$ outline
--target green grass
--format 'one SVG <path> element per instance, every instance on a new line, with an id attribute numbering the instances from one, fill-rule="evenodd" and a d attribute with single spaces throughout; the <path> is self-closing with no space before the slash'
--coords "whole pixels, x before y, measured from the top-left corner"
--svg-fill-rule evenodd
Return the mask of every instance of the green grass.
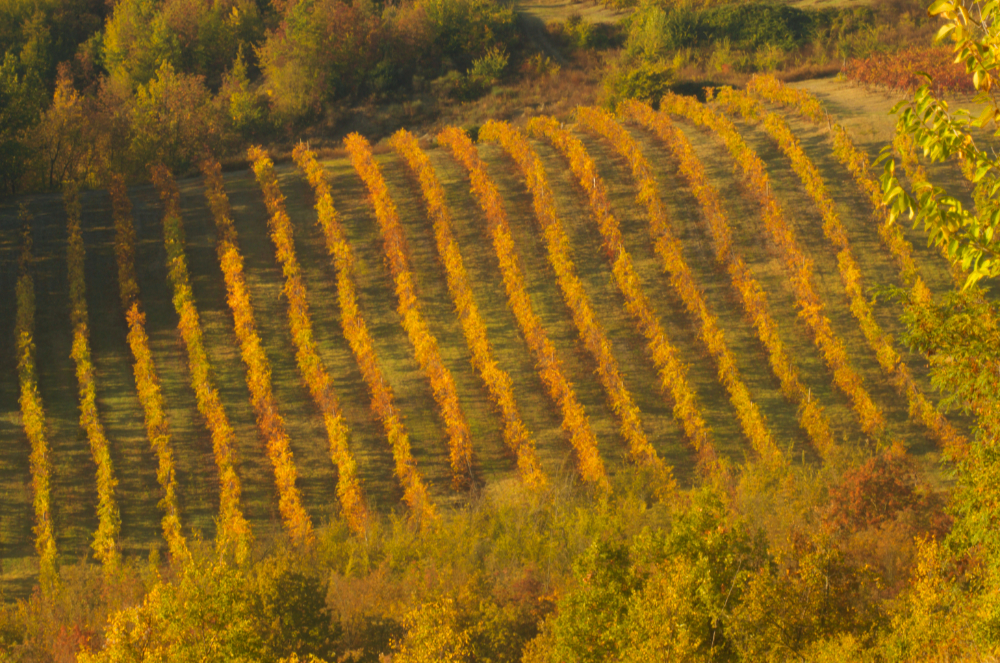
<path id="1" fill-rule="evenodd" d="M 86 439 L 79 427 L 65 264 L 65 215 L 58 194 L 24 198 L 34 217 L 39 385 L 46 408 L 53 465 L 52 501 L 61 562 L 86 558 L 96 524 L 94 467 Z M 111 444 L 122 511 L 122 547 L 131 558 L 162 547 L 154 455 L 146 439 L 117 292 L 110 205 L 105 191 L 81 195 L 87 253 L 86 272 L 99 407 Z M 327 160 L 336 206 L 355 255 L 359 305 L 375 341 L 377 357 L 405 417 L 416 461 L 438 506 L 450 509 L 471 497 L 452 489 L 446 434 L 430 390 L 399 320 L 376 220 L 363 185 L 346 158 Z M 304 504 L 317 525 L 337 517 L 336 476 L 322 422 L 298 373 L 286 317 L 283 281 L 267 231 L 267 214 L 253 174 L 245 170 L 225 175 L 260 334 L 271 365 L 274 392 L 290 436 Z M 166 274 L 160 202 L 151 185 L 130 189 L 137 232 L 138 278 L 147 327 L 169 414 L 185 533 L 212 538 L 218 502 L 217 476 L 208 434 L 195 404 Z M 311 188 L 289 163 L 277 167 L 307 288 L 315 336 L 344 412 L 364 494 L 377 512 L 403 511 L 393 458 L 340 325 L 333 266 L 316 223 Z M 521 413 L 537 444 L 540 463 L 554 482 L 574 481 L 574 458 L 557 409 L 549 400 L 509 307 L 483 214 L 470 192 L 468 176 L 445 149 L 426 147 L 445 189 L 455 233 L 497 360 L 511 376 Z M 244 510 L 259 540 L 270 541 L 280 529 L 273 475 L 254 417 L 215 250 L 215 229 L 199 179 L 179 181 L 190 272 L 217 387 L 237 435 Z M 695 480 L 694 457 L 660 387 L 644 343 L 624 310 L 587 203 L 560 154 L 536 141 L 570 243 L 578 274 L 612 346 L 650 441 L 687 486 Z M 502 438 L 502 422 L 471 362 L 445 279 L 418 184 L 395 153 L 377 150 L 407 238 L 421 310 L 452 374 L 474 438 L 475 490 L 499 490 L 516 479 L 515 463 Z M 665 146 L 643 130 L 629 128 L 655 169 L 674 231 L 683 242 L 686 259 L 725 335 L 744 379 L 781 447 L 800 462 L 819 463 L 770 369 L 764 350 L 745 320 L 726 273 L 716 264 L 703 221 Z M 738 463 L 751 453 L 712 361 L 654 254 L 647 221 L 628 168 L 603 141 L 582 135 L 608 185 L 611 201 L 645 293 L 682 358 L 720 453 Z M 837 389 L 797 312 L 780 259 L 764 235 L 758 208 L 742 194 L 728 155 L 712 138 L 681 122 L 724 200 L 738 248 L 765 290 L 780 334 L 812 395 L 824 405 L 837 439 L 849 451 L 870 449 L 843 395 Z M 530 296 L 594 429 L 602 456 L 612 474 L 623 465 L 626 449 L 614 415 L 554 279 L 525 185 L 513 161 L 495 146 L 479 148 L 503 196 Z M 17 200 L 0 205 L 0 303 L 9 314 L 0 317 L 0 489 L 0 553 L 4 596 L 24 595 L 35 576 L 28 448 L 20 422 L 13 331 L 18 242 Z M 766 160 L 777 196 L 815 268 L 816 284 L 831 320 L 875 400 L 886 411 L 889 431 L 938 476 L 939 453 L 924 431 L 906 420 L 906 402 L 890 387 L 850 313 L 831 248 L 821 233 L 820 220 L 789 165 L 762 131 L 740 124 L 749 143 Z M 826 179 L 868 286 L 898 284 L 896 266 L 881 248 L 867 202 L 831 154 L 826 132 L 790 117 L 792 127 Z M 872 154 L 888 136 L 890 99 L 833 81 L 809 82 Z M 935 292 L 952 288 L 947 266 L 913 231 L 908 231 L 923 272 Z M 882 298 L 874 310 L 884 329 L 899 337 L 898 305 Z M 928 395 L 932 396 L 923 359 L 900 348 Z M 944 183 L 962 184 L 953 172 L 933 170 Z"/>
<path id="2" fill-rule="evenodd" d="M 571 16 L 575 14 L 592 24 L 609 23 L 616 23 L 627 15 L 629 11 L 617 11 L 608 7 L 604 3 L 593 0 L 584 1 L 578 0 L 531 0 L 517 3 L 518 10 L 531 15 L 536 16 L 546 23 L 553 22 L 564 22 Z"/>

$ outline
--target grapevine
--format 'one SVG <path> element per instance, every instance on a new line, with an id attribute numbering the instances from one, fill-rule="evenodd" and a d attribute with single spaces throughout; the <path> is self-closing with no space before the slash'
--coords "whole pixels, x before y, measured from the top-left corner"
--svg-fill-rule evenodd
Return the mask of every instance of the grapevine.
<path id="1" fill-rule="evenodd" d="M 345 517 L 353 531 L 364 532 L 367 526 L 368 515 L 357 479 L 356 464 L 348 445 L 349 432 L 333 390 L 333 382 L 319 355 L 313 335 L 305 287 L 294 249 L 291 224 L 285 211 L 282 196 L 268 158 L 263 152 L 254 154 L 254 166 L 270 214 L 269 223 L 271 237 L 285 277 L 284 291 L 288 301 L 288 317 L 300 373 L 324 419 L 332 459 L 338 470 L 337 490 Z M 201 165 L 206 181 L 206 194 L 215 219 L 219 237 L 217 247 L 221 261 L 229 251 L 238 251 L 236 231 L 231 219 L 228 199 L 223 187 L 220 164 L 216 161 L 206 161 Z"/>
<path id="2" fill-rule="evenodd" d="M 598 322 L 589 299 L 576 273 L 569 247 L 569 242 L 555 209 L 553 196 L 540 160 L 522 133 L 506 124 L 490 120 L 480 130 L 480 140 L 497 143 L 514 159 L 522 173 L 533 198 L 535 215 L 540 224 L 547 251 L 549 263 L 556 275 L 557 284 L 570 311 L 580 339 L 597 363 L 597 372 L 614 411 L 620 419 L 620 431 L 634 456 L 650 459 L 652 450 L 642 426 L 640 412 L 623 380 L 608 337 Z"/>
<path id="3" fill-rule="evenodd" d="M 31 219 L 26 210 L 22 208 L 21 220 L 24 225 L 16 291 L 17 310 L 15 327 L 20 389 L 20 404 L 22 423 L 31 450 L 29 458 L 33 493 L 35 548 L 40 560 L 40 576 L 42 587 L 48 589 L 55 582 L 57 574 L 56 559 L 57 551 L 53 529 L 51 509 L 51 478 L 52 472 L 43 405 L 37 384 L 34 335 L 35 319 L 35 305 L 34 284 L 31 270 L 32 256 Z"/>
<path id="4" fill-rule="evenodd" d="M 610 489 L 605 469 L 597 448 L 596 440 L 586 415 L 561 367 L 556 352 L 530 302 L 501 197 L 471 141 L 463 131 L 453 126 L 438 133 L 437 140 L 446 146 L 469 173 L 473 192 L 485 214 L 488 228 L 499 263 L 510 307 L 530 349 L 536 360 L 539 375 L 550 397 L 562 412 L 562 426 L 569 434 L 571 444 L 576 453 L 579 473 L 582 479 L 604 491 Z"/>
<path id="5" fill-rule="evenodd" d="M 354 133 L 346 137 L 344 142 L 353 166 L 367 187 L 383 241 L 383 250 L 394 284 L 400 318 L 421 368 L 430 383 L 448 434 L 450 458 L 454 488 L 461 488 L 469 485 L 472 480 L 472 450 L 471 437 L 465 415 L 459 403 L 453 377 L 441 358 L 437 341 L 430 331 L 421 313 L 408 257 L 408 247 L 395 205 L 390 196 L 380 169 L 373 159 L 368 142 L 358 134 Z"/>
<path id="6" fill-rule="evenodd" d="M 802 149 L 798 141 L 785 121 L 774 113 L 765 113 L 758 103 L 743 93 L 726 88 L 719 92 L 718 99 L 720 103 L 750 121 L 763 123 L 765 130 L 778 144 L 782 152 L 789 160 L 823 218 L 823 233 L 837 249 L 838 270 L 850 301 L 850 308 L 876 358 L 894 386 L 908 401 L 910 416 L 929 430 L 945 449 L 954 455 L 959 454 L 966 443 L 959 434 L 933 406 L 919 388 L 909 368 L 896 351 L 891 337 L 883 331 L 875 318 L 865 294 L 861 272 L 853 253 L 848 236 L 818 170 Z"/>
<path id="7" fill-rule="evenodd" d="M 438 255 L 445 268 L 449 291 L 456 308 L 466 341 L 471 353 L 473 366 L 479 373 L 503 417 L 505 442 L 516 457 L 520 475 L 526 484 L 537 488 L 545 484 L 545 479 L 537 460 L 533 441 L 519 414 L 510 377 L 496 362 L 487 334 L 486 326 L 479 314 L 457 242 L 452 233 L 452 221 L 446 205 L 444 191 L 426 154 L 420 149 L 414 136 L 405 130 L 400 130 L 392 137 L 391 145 L 404 159 L 410 169 L 418 179 L 433 227 Z"/>
<path id="8" fill-rule="evenodd" d="M 672 234 L 664 205 L 659 195 L 652 169 L 627 132 L 607 113 L 587 108 L 578 108 L 577 118 L 585 127 L 603 127 L 605 135 L 611 138 L 616 150 L 630 161 L 634 178 L 639 189 L 639 201 L 646 207 L 655 251 L 674 289 L 679 295 L 689 313 L 700 325 L 700 338 L 716 361 L 719 379 L 728 392 L 745 434 L 754 448 L 767 462 L 781 464 L 782 457 L 761 414 L 754 404 L 716 319 L 709 309 L 684 258 L 680 242 Z M 570 166 L 591 198 L 591 206 L 598 218 L 606 253 L 615 257 L 616 269 L 623 273 L 617 280 L 619 287 L 629 300 L 640 300 L 651 317 L 652 312 L 638 288 L 638 279 L 622 239 L 618 222 L 611 212 L 606 189 L 582 143 L 552 121 L 548 130 L 555 136 L 562 135 L 563 152 L 577 154 Z M 626 293 L 635 290 L 632 296 Z"/>
<path id="9" fill-rule="evenodd" d="M 97 407 L 96 388 L 90 347 L 84 271 L 85 250 L 80 225 L 80 205 L 75 185 L 71 183 L 64 188 L 64 204 L 67 214 L 68 241 L 67 246 L 67 259 L 73 338 L 71 355 L 75 363 L 79 394 L 80 424 L 86 433 L 97 470 L 98 526 L 92 545 L 96 556 L 108 571 L 115 568 L 121 559 L 117 541 L 121 524 L 119 511 L 115 496 L 116 481 L 109 446 Z"/>
<path id="10" fill-rule="evenodd" d="M 885 422 L 883 412 L 872 400 L 859 375 L 851 364 L 844 344 L 836 335 L 823 311 L 824 305 L 813 285 L 812 265 L 799 248 L 795 235 L 784 218 L 784 214 L 772 192 L 764 163 L 745 142 L 728 119 L 696 101 L 668 93 L 662 101 L 661 112 L 682 116 L 711 131 L 732 155 L 737 172 L 742 173 L 747 191 L 761 207 L 765 229 L 781 255 L 802 317 L 812 333 L 814 342 L 833 374 L 834 382 L 848 397 L 865 433 L 877 438 L 884 434 Z"/>
<path id="11" fill-rule="evenodd" d="M 180 214 L 179 193 L 170 172 L 162 165 L 152 167 L 152 176 L 164 205 L 163 229 L 168 268 L 168 275 L 173 291 L 173 303 L 179 318 L 178 328 L 186 348 L 192 387 L 195 393 L 199 411 L 204 418 L 212 439 L 213 451 L 220 482 L 220 502 L 217 547 L 221 552 L 232 549 L 238 558 L 245 558 L 248 553 L 251 533 L 240 507 L 241 485 L 236 469 L 235 435 L 221 402 L 218 392 L 211 380 L 211 367 L 204 347 L 198 313 L 195 303 L 186 261 L 184 232 Z"/>
<path id="12" fill-rule="evenodd" d="M 428 495 L 426 486 L 413 458 L 408 435 L 401 414 L 395 404 L 393 393 L 378 364 L 371 335 L 358 305 L 353 273 L 353 256 L 335 210 L 330 187 L 323 170 L 312 152 L 301 143 L 295 148 L 294 157 L 299 168 L 306 174 L 316 198 L 317 222 L 323 233 L 327 249 L 333 261 L 337 274 L 337 289 L 343 332 L 354 355 L 371 396 L 372 408 L 382 424 L 393 453 L 396 474 L 402 485 L 404 493 L 403 497 L 416 521 L 427 522 L 435 518 L 435 511 Z"/>
<path id="13" fill-rule="evenodd" d="M 145 315 L 140 308 L 138 284 L 135 275 L 134 230 L 129 202 L 123 177 L 116 174 L 111 176 L 109 190 L 112 200 L 115 229 L 115 245 L 119 290 L 128 328 L 127 340 L 134 359 L 133 368 L 138 397 L 143 409 L 147 436 L 158 460 L 157 479 L 164 493 L 159 506 L 165 511 L 161 524 L 171 558 L 177 561 L 189 559 L 189 552 L 181 530 L 180 511 L 177 498 L 177 482 L 168 421 L 165 413 L 161 389 L 145 328 Z"/>
<path id="14" fill-rule="evenodd" d="M 811 396 L 799 379 L 797 370 L 786 350 L 778 332 L 778 327 L 772 316 L 765 291 L 753 277 L 748 267 L 733 245 L 728 217 L 723 207 L 719 193 L 709 182 L 703 166 L 685 136 L 677 130 L 666 116 L 655 112 L 647 105 L 636 102 L 628 102 L 618 109 L 622 116 L 652 130 L 669 148 L 698 203 L 709 231 L 716 259 L 728 272 L 732 286 L 740 298 L 745 314 L 752 324 L 759 339 L 766 349 L 773 372 L 778 376 L 785 397 L 799 404 L 799 419 L 820 453 L 827 456 L 835 447 L 827 420 L 820 406 Z"/>

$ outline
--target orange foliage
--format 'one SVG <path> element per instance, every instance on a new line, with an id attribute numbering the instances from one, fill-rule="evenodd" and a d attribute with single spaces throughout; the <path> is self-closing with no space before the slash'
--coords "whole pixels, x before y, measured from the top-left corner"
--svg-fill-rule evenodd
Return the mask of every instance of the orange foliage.
<path id="1" fill-rule="evenodd" d="M 835 156 L 851 173 L 859 187 L 868 195 L 874 210 L 884 219 L 879 226 L 879 236 L 884 246 L 896 260 L 902 281 L 911 288 L 910 302 L 914 307 L 929 304 L 931 294 L 919 273 L 912 257 L 912 247 L 897 224 L 893 222 L 883 201 L 881 188 L 871 170 L 867 156 L 857 148 L 843 127 L 831 124 Z M 889 361 L 895 354 L 875 348 L 880 362 L 893 378 L 894 385 L 908 398 L 910 415 L 928 428 L 946 451 L 960 457 L 969 443 L 920 392 L 907 366 L 901 362 L 894 364 Z M 791 90 L 772 77 L 754 77 L 748 87 L 751 95 L 797 110 L 803 117 L 819 124 L 825 116 L 817 99 L 803 91 Z M 919 181 L 924 177 L 910 143 L 898 136 L 893 144 L 903 157 L 903 163 L 911 180 Z M 849 250 L 844 233 L 830 201 L 820 205 L 825 219 L 829 216 L 833 224 L 824 224 L 824 232 L 831 225 L 829 235 L 842 251 Z M 849 294 L 860 299 L 859 303 L 852 302 L 852 310 L 866 308 L 859 272 L 856 277 L 850 268 L 851 260 L 843 262 L 849 273 L 843 278 L 854 280 L 853 286 L 848 286 Z M 891 340 L 875 330 L 873 319 L 871 323 L 861 322 L 863 331 L 870 342 L 886 344 Z M 812 188 L 826 195 L 819 174 L 805 174 L 813 182 Z M 798 166 L 806 173 L 808 166 Z M 784 140 L 792 145 L 793 138 Z M 772 120 L 777 126 L 781 120 Z M 960 274 L 959 283 L 965 280 Z"/>
<path id="2" fill-rule="evenodd" d="M 288 317 L 300 373 L 324 419 L 332 459 L 338 470 L 337 489 L 344 515 L 350 527 L 357 533 L 366 530 L 368 516 L 358 481 L 355 461 L 348 447 L 348 431 L 333 389 L 333 383 L 319 355 L 313 335 L 305 287 L 294 250 L 291 225 L 284 208 L 283 200 L 269 160 L 264 152 L 253 152 L 254 169 L 263 192 L 270 215 L 269 224 L 272 239 L 285 276 L 285 292 L 288 302 Z M 201 165 L 206 181 L 206 195 L 214 216 L 219 237 L 217 245 L 220 262 L 227 262 L 226 255 L 232 252 L 238 255 L 236 231 L 231 219 L 228 199 L 223 187 L 220 164 L 216 161 L 206 161 Z M 231 274 L 234 282 L 243 282 L 241 265 L 238 274 Z"/>
<path id="3" fill-rule="evenodd" d="M 974 95 L 977 91 L 963 64 L 955 62 L 955 54 L 950 46 L 911 46 L 895 52 L 875 52 L 862 59 L 852 58 L 848 60 L 842 73 L 848 80 L 867 85 L 912 93 L 929 82 L 919 73 L 929 74 L 933 80 L 930 85 L 937 95 L 946 92 L 961 92 Z"/>
<path id="4" fill-rule="evenodd" d="M 482 127 L 479 134 L 480 140 L 499 143 L 518 165 L 532 194 L 535 215 L 540 223 L 548 258 L 564 300 L 570 309 L 579 337 L 597 364 L 597 372 L 613 410 L 620 419 L 620 432 L 626 441 L 633 457 L 649 460 L 656 456 L 643 430 L 639 410 L 623 380 L 609 340 L 599 322 L 581 282 L 576 274 L 567 237 L 555 209 L 554 200 L 542 163 L 522 133 L 505 123 L 490 120 Z"/>
<path id="5" fill-rule="evenodd" d="M 400 130 L 391 139 L 390 144 L 406 161 L 410 169 L 418 178 L 433 226 L 438 256 L 445 268 L 449 291 L 454 302 L 467 344 L 470 350 L 473 366 L 479 373 L 504 420 L 504 440 L 515 455 L 522 480 L 530 486 L 539 487 L 546 482 L 538 463 L 533 442 L 519 414 L 510 377 L 495 361 L 487 334 L 486 326 L 479 314 L 457 242 L 452 234 L 450 214 L 446 205 L 444 191 L 427 156 L 420 148 L 415 137 L 405 130 Z"/>
<path id="6" fill-rule="evenodd" d="M 352 133 L 346 137 L 344 142 L 353 166 L 367 187 L 383 241 L 383 252 L 393 279 L 400 317 L 421 368 L 429 381 L 448 433 L 450 460 L 455 488 L 467 487 L 472 479 L 472 444 L 468 425 L 458 399 L 453 377 L 441 358 L 437 343 L 422 317 L 409 263 L 407 242 L 395 207 L 378 166 L 373 159 L 368 142 L 358 134 Z"/>
<path id="7" fill-rule="evenodd" d="M 500 266 L 509 304 L 528 345 L 536 359 L 539 375 L 550 397 L 560 408 L 563 416 L 562 427 L 569 433 L 571 444 L 576 452 L 579 472 L 584 480 L 605 491 L 609 490 L 607 475 L 597 448 L 596 440 L 586 415 L 561 367 L 555 351 L 539 319 L 532 309 L 501 197 L 470 139 L 461 129 L 450 127 L 437 134 L 438 141 L 448 147 L 457 160 L 469 171 L 472 190 L 485 214 L 488 228 Z"/>
<path id="8" fill-rule="evenodd" d="M 152 168 L 153 181 L 159 191 L 164 207 L 163 229 L 168 268 L 168 276 L 173 289 L 173 303 L 179 317 L 178 328 L 186 347 L 192 387 L 195 393 L 199 411 L 205 420 L 212 439 L 213 451 L 220 482 L 220 504 L 217 546 L 221 552 L 231 547 L 239 559 L 245 557 L 249 551 L 250 528 L 240 509 L 241 484 L 235 469 L 235 436 L 216 389 L 211 380 L 211 368 L 203 343 L 199 318 L 192 291 L 186 262 L 183 227 L 180 214 L 179 193 L 170 172 L 162 164 Z"/>
<path id="9" fill-rule="evenodd" d="M 309 544 L 313 537 L 311 520 L 303 508 L 295 482 L 297 477 L 286 430 L 271 388 L 270 366 L 256 330 L 249 294 L 242 272 L 242 259 L 235 247 L 230 244 L 220 256 L 220 262 L 227 288 L 227 302 L 234 317 L 234 325 L 247 375 L 246 379 L 259 430 L 265 439 L 268 457 L 272 464 L 279 497 L 279 508 L 285 528 L 293 542 Z"/>
<path id="10" fill-rule="evenodd" d="M 773 195 L 764 163 L 742 138 L 730 120 L 692 99 L 669 94 L 661 102 L 661 112 L 679 115 L 709 130 L 722 142 L 733 157 L 735 169 L 743 175 L 743 182 L 748 192 L 761 207 L 764 226 L 783 260 L 800 313 L 813 335 L 813 340 L 833 374 L 834 382 L 849 398 L 863 430 L 869 435 L 879 438 L 885 431 L 885 422 L 883 412 L 872 400 L 864 385 L 861 377 L 852 366 L 843 343 L 836 335 L 823 311 L 824 305 L 813 285 L 812 263 L 801 251 L 793 231 L 786 221 L 777 200 Z"/>
<path id="11" fill-rule="evenodd" d="M 716 362 L 719 380 L 727 390 L 744 432 L 757 452 L 769 463 L 782 464 L 783 458 L 739 373 L 738 367 L 715 317 L 711 312 L 684 258 L 681 242 L 673 235 L 665 207 L 659 194 L 652 168 L 628 133 L 608 113 L 589 108 L 578 108 L 577 119 L 585 126 L 590 127 L 611 141 L 616 151 L 628 160 L 639 191 L 638 199 L 646 208 L 650 223 L 649 228 L 655 251 L 674 289 L 679 295 L 689 313 L 700 326 L 700 337 Z M 607 251 L 615 247 L 624 252 L 617 223 L 608 211 L 608 215 L 614 227 L 604 232 Z M 601 189 L 605 209 L 610 209 L 602 181 Z M 596 186 L 596 168 L 591 164 L 594 181 Z"/>
<path id="12" fill-rule="evenodd" d="M 67 253 L 68 276 L 71 305 L 71 320 L 74 328 L 71 355 L 75 363 L 79 392 L 80 424 L 86 433 L 97 469 L 98 517 L 99 524 L 92 543 L 95 555 L 108 570 L 115 567 L 121 559 L 117 541 L 120 531 L 120 516 L 114 493 L 117 485 L 107 439 L 97 410 L 95 381 L 89 341 L 88 316 L 85 292 L 84 265 L 85 252 L 80 224 L 80 206 L 75 186 L 69 183 L 64 192 L 64 205 L 66 209 L 68 234 Z"/>
<path id="13" fill-rule="evenodd" d="M 20 218 L 25 223 L 19 266 L 19 273 L 16 288 L 17 311 L 15 328 L 20 389 L 20 405 L 22 422 L 31 450 L 29 458 L 33 493 L 35 548 L 40 560 L 40 579 L 44 589 L 49 588 L 56 579 L 56 547 L 52 524 L 50 483 L 52 471 L 46 429 L 44 408 L 37 384 L 35 360 L 34 328 L 35 310 L 34 286 L 30 268 L 32 260 L 31 247 L 30 218 L 23 209 Z"/>
<path id="14" fill-rule="evenodd" d="M 189 554 L 181 529 L 177 496 L 176 473 L 170 441 L 170 433 L 159 382 L 145 329 L 145 316 L 139 308 L 139 291 L 135 275 L 134 254 L 134 231 L 131 214 L 131 205 L 128 199 L 123 177 L 116 174 L 111 176 L 109 190 L 112 200 L 115 229 L 115 248 L 120 293 L 129 331 L 127 338 L 134 360 L 133 369 L 139 401 L 143 408 L 147 436 L 158 460 L 157 479 L 164 493 L 159 506 L 165 511 L 161 524 L 171 557 L 175 560 L 186 560 Z"/>
<path id="15" fill-rule="evenodd" d="M 704 422 L 695 394 L 687 380 L 687 365 L 681 361 L 641 288 L 639 277 L 622 239 L 619 224 L 612 212 L 605 183 L 582 142 L 551 117 L 536 117 L 529 122 L 528 130 L 533 136 L 546 138 L 568 159 L 572 171 L 587 194 L 592 212 L 602 237 L 605 255 L 611 264 L 614 282 L 625 299 L 626 307 L 637 329 L 647 339 L 647 347 L 657 368 L 662 390 L 673 398 L 674 404 L 673 412 L 699 456 L 702 470 L 709 474 L 720 470 L 709 430 Z M 663 467 L 662 460 L 657 457 L 651 445 L 644 449 L 632 449 L 633 460 Z"/>
<path id="16" fill-rule="evenodd" d="M 652 130 L 670 149 L 700 206 L 702 214 L 707 224 L 717 261 L 726 268 L 733 286 L 740 299 L 746 316 L 753 326 L 759 339 L 767 350 L 772 370 L 778 377 L 785 397 L 798 404 L 800 425 L 806 430 L 819 451 L 824 455 L 833 450 L 835 444 L 823 410 L 799 380 L 797 369 L 791 360 L 778 333 L 778 328 L 770 312 L 766 294 L 760 285 L 753 277 L 743 258 L 734 250 L 728 217 L 722 205 L 719 193 L 709 182 L 703 166 L 684 135 L 675 128 L 667 117 L 654 111 L 647 105 L 636 102 L 628 102 L 618 109 L 622 115 Z"/>
<path id="17" fill-rule="evenodd" d="M 312 152 L 301 142 L 295 149 L 293 156 L 298 166 L 307 176 L 316 196 L 317 221 L 323 232 L 327 249 L 334 263 L 337 274 L 337 290 L 343 331 L 358 364 L 371 396 L 372 409 L 383 424 L 395 460 L 395 472 L 403 487 L 405 500 L 417 522 L 427 522 L 435 517 L 435 512 L 412 454 L 407 432 L 400 413 L 395 404 L 392 389 L 384 377 L 376 359 L 373 342 L 365 321 L 358 307 L 353 274 L 353 259 L 351 250 L 338 219 L 325 173 Z"/>
<path id="18" fill-rule="evenodd" d="M 850 308 L 879 363 L 894 386 L 908 400 L 910 416 L 918 423 L 922 423 L 951 454 L 959 453 L 965 442 L 961 436 L 927 399 L 915 381 L 909 368 L 896 351 L 891 336 L 884 332 L 876 320 L 866 296 L 860 269 L 851 249 L 849 238 L 818 170 L 806 155 L 785 120 L 773 113 L 765 113 L 758 103 L 743 93 L 726 88 L 720 91 L 718 98 L 720 103 L 750 121 L 763 122 L 765 130 L 778 144 L 782 152 L 789 160 L 823 218 L 823 231 L 825 236 L 837 249 L 838 270 L 850 301 Z"/>

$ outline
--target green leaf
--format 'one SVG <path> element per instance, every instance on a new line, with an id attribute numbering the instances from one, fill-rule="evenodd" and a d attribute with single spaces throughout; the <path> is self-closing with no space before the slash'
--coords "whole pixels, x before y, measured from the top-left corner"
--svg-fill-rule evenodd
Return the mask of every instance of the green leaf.
<path id="1" fill-rule="evenodd" d="M 954 4 L 949 0 L 937 0 L 927 9 L 928 15 L 935 16 L 942 13 L 954 11 Z"/>

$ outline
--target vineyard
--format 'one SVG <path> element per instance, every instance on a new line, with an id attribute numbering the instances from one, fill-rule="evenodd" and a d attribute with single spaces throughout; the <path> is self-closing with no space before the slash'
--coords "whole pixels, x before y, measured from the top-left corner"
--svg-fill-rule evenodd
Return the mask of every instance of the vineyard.
<path id="1" fill-rule="evenodd" d="M 316 529 L 335 520 L 362 534 L 374 517 L 392 512 L 421 524 L 483 492 L 544 491 L 551 484 L 578 481 L 596 494 L 613 491 L 619 468 L 637 466 L 663 501 L 698 481 L 725 482 L 748 457 L 774 467 L 813 464 L 886 447 L 915 457 L 935 477 L 943 454 L 962 457 L 968 422 L 939 413 L 924 359 L 898 342 L 900 297 L 915 305 L 956 286 L 948 263 L 908 228 L 888 224 L 870 159 L 877 145 L 856 140 L 815 97 L 769 78 L 755 78 L 745 91 L 722 90 L 707 103 L 668 94 L 657 110 L 633 101 L 609 112 L 581 107 L 572 118 L 535 117 L 523 127 L 491 120 L 471 133 L 453 127 L 419 138 L 403 130 L 381 145 L 352 133 L 332 158 L 321 158 L 301 144 L 284 164 L 258 147 L 246 155 L 253 169 L 223 174 L 217 161 L 204 161 L 200 177 L 180 179 L 161 166 L 151 168 L 152 184 L 126 189 L 118 177 L 101 190 L 29 197 L 0 208 L 0 491 L 0 555 L 5 592 L 15 595 L 57 574 L 58 565 L 89 557 L 109 568 L 155 549 L 172 560 L 186 557 L 193 538 L 245 555 L 250 542 L 284 535 L 294 546 L 313 546 Z M 909 146 L 897 144 L 903 164 L 919 179 Z"/>

